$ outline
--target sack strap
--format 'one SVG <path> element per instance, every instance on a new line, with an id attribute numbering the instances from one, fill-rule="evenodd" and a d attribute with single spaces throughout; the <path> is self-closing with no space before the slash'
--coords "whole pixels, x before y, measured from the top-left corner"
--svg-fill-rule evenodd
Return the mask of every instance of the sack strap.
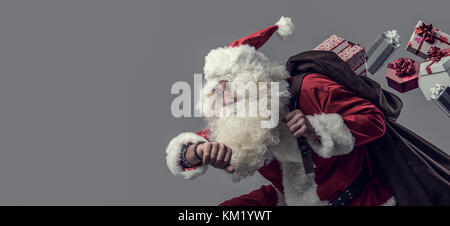
<path id="1" fill-rule="evenodd" d="M 301 154 L 304 167 L 306 175 L 307 174 L 315 173 L 314 172 L 314 166 L 310 151 L 309 153 L 309 149 L 308 144 L 305 137 L 301 137 L 297 139 L 298 148 Z M 298 108 L 298 101 L 300 94 L 301 86 L 303 79 L 308 73 L 301 73 L 299 74 L 291 77 L 292 81 L 291 82 L 290 90 L 291 96 L 290 103 L 289 108 L 290 106 L 290 111 L 292 111 Z"/>

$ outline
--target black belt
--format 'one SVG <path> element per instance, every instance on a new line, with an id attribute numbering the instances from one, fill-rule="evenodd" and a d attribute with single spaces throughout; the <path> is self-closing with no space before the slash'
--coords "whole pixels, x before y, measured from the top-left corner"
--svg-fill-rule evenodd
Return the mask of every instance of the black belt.
<path id="1" fill-rule="evenodd" d="M 355 198 L 359 195 L 366 184 L 369 178 L 368 170 L 365 164 L 363 167 L 357 178 L 355 179 L 349 187 L 342 192 L 333 200 L 328 203 L 329 206 L 342 206 L 348 204 Z"/>
<path id="2" fill-rule="evenodd" d="M 353 181 L 351 185 L 349 186 L 334 199 L 327 204 L 330 206 L 341 206 L 345 205 L 349 203 L 356 197 L 360 194 L 363 188 L 366 184 L 369 178 L 368 171 L 366 164 L 364 164 L 357 178 Z M 297 139 L 298 148 L 301 154 L 304 168 L 306 174 L 314 173 L 314 167 L 313 160 L 311 156 L 309 145 L 304 137 L 301 137 Z"/>

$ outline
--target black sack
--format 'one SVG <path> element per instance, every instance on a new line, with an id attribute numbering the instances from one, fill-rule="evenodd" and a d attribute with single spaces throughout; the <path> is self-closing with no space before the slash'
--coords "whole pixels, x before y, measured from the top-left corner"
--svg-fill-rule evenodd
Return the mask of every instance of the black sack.
<path id="1" fill-rule="evenodd" d="M 371 102 L 385 114 L 386 132 L 381 138 L 366 144 L 375 170 L 383 175 L 390 185 L 393 194 L 396 199 L 397 205 L 450 205 L 450 156 L 421 137 L 396 122 L 403 104 L 400 98 L 384 89 L 375 81 L 365 76 L 358 76 L 351 70 L 350 66 L 334 53 L 327 51 L 307 51 L 290 57 L 287 63 L 286 68 L 292 76 L 303 75 L 310 73 L 319 73 L 328 76 L 345 87 Z"/>

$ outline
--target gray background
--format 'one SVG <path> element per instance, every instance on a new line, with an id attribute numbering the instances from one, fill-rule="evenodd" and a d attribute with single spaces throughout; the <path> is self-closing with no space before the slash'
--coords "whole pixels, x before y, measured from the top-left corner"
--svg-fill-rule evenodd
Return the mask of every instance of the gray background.
<path id="1" fill-rule="evenodd" d="M 406 43 L 419 17 L 450 33 L 449 15 L 450 2 L 446 0 L 436 1 L 395 1 L 389 0 L 367 1 L 244 1 L 123 1 L 103 0 L 83 1 L 5 0 L 0 3 L 0 205 L 214 205 L 233 196 L 251 191 L 267 182 L 258 175 L 240 184 L 233 184 L 223 173 L 211 168 L 207 174 L 193 181 L 186 181 L 172 176 L 166 166 L 164 150 L 169 140 L 180 132 L 200 129 L 203 124 L 200 118 L 173 118 L 170 112 L 170 103 L 177 96 L 169 94 L 171 85 L 178 80 L 193 83 L 193 73 L 201 73 L 205 55 L 212 49 L 273 24 L 282 16 L 291 16 L 297 28 L 295 35 L 285 42 L 273 37 L 261 50 L 273 59 L 285 60 L 290 56 L 313 47 L 333 33 L 337 33 L 367 48 L 378 35 L 388 29 L 397 29 Z M 448 152 L 450 120 L 432 103 L 426 101 L 418 89 L 404 94 L 397 93 L 405 103 L 399 122 Z M 373 78 L 389 91 L 384 75 L 385 70 L 381 69 Z M 390 59 L 405 56 L 418 60 L 415 56 L 405 51 L 403 45 Z"/>

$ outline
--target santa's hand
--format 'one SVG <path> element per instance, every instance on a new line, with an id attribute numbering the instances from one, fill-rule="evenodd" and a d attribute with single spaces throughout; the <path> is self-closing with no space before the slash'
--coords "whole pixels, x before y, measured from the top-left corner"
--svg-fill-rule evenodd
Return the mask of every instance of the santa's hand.
<path id="1" fill-rule="evenodd" d="M 220 169 L 222 169 L 229 173 L 233 173 L 234 169 L 230 164 L 232 153 L 232 149 L 223 144 L 216 142 L 205 142 L 207 143 L 200 144 L 197 148 L 197 152 L 202 158 L 203 165 L 205 165 L 209 164 L 214 167 Z"/>
<path id="2" fill-rule="evenodd" d="M 291 132 L 292 136 L 295 138 L 299 138 L 302 136 L 313 138 L 315 137 L 315 133 L 308 120 L 305 116 L 300 110 L 296 109 L 296 110 L 290 112 L 285 116 L 284 121 Z"/>

